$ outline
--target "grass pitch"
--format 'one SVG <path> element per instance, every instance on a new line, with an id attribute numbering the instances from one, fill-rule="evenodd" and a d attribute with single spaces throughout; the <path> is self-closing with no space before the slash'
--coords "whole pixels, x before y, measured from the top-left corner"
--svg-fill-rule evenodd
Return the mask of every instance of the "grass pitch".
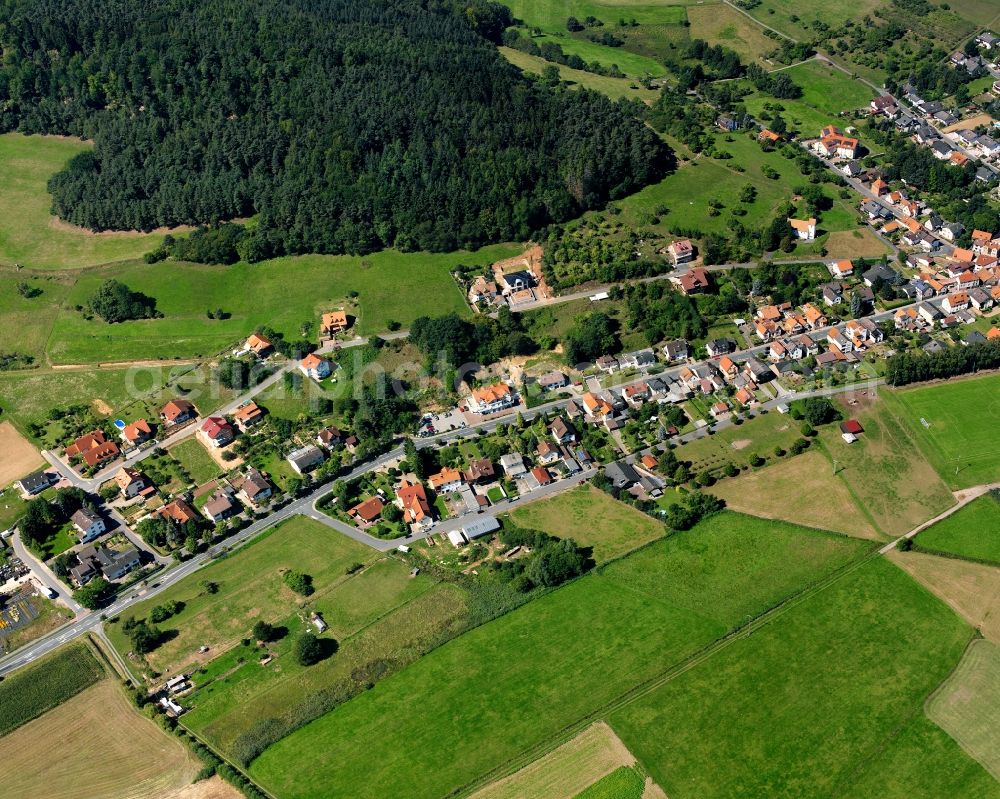
<path id="1" fill-rule="evenodd" d="M 1000 480 L 1000 459 L 995 455 L 1000 449 L 1000 374 L 981 375 L 888 392 L 884 394 L 934 467 L 949 486 L 959 488 Z"/>

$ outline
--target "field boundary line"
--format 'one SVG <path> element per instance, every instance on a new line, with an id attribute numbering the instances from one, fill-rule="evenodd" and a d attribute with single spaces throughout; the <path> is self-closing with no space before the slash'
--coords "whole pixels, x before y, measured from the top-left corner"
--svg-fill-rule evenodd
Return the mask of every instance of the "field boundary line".
<path id="1" fill-rule="evenodd" d="M 647 695 L 703 663 L 719 652 L 748 637 L 755 631 L 766 626 L 785 613 L 881 555 L 881 550 L 874 548 L 868 552 L 764 610 L 744 625 L 735 628 L 658 674 L 636 685 L 536 744 L 502 764 L 447 793 L 448 797 L 467 797 L 474 791 L 504 777 L 509 776 L 573 737 L 593 722 L 606 719 L 611 714 Z"/>

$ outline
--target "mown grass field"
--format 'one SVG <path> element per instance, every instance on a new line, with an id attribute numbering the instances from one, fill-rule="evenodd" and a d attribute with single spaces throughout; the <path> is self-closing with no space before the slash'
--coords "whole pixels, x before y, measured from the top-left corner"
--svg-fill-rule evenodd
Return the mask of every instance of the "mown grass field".
<path id="1" fill-rule="evenodd" d="M 103 677 L 105 672 L 86 643 L 78 642 L 66 646 L 5 678 L 0 684 L 0 737 L 5 735 L 70 698 Z"/>
<path id="2" fill-rule="evenodd" d="M 848 444 L 841 438 L 839 427 L 835 424 L 822 429 L 818 438 L 831 460 L 836 462 L 837 474 L 848 487 L 856 502 L 865 509 L 880 532 L 891 536 L 903 534 L 955 504 L 955 499 L 915 444 L 907 428 L 897 417 L 890 403 L 885 400 L 889 392 L 880 391 L 878 400 L 866 407 L 843 405 L 841 409 L 845 417 L 857 418 L 865 429 L 856 443 Z"/>
<path id="3" fill-rule="evenodd" d="M 847 487 L 839 477 L 833 475 L 832 464 L 818 449 L 811 449 L 800 455 L 788 458 L 758 470 L 745 472 L 737 477 L 723 480 L 710 488 L 711 493 L 725 500 L 728 507 L 734 510 L 769 518 L 775 518 L 807 526 L 839 532 L 862 538 L 881 539 L 862 508 L 858 506 Z"/>
<path id="4" fill-rule="evenodd" d="M 1000 795 L 1000 784 L 956 743 L 954 739 L 926 717 L 922 711 L 914 715 L 909 723 L 887 743 L 886 748 L 870 760 L 859 772 L 855 782 L 840 795 L 847 799 L 940 799 L 944 797 L 961 797 L 965 799 L 997 799 Z"/>
<path id="5" fill-rule="evenodd" d="M 266 788 L 290 799 L 344 794 L 359 797 L 443 795 L 494 769 L 684 657 L 770 605 L 858 555 L 860 543 L 725 512 L 687 532 L 657 542 L 444 645 L 362 695 L 280 741 L 254 762 L 250 771 Z"/>
<path id="6" fill-rule="evenodd" d="M 584 730 L 569 741 L 513 774 L 473 793 L 470 799 L 573 799 L 594 784 L 623 767 L 633 767 L 635 760 L 610 728 L 604 722 L 598 722 Z"/>
<path id="7" fill-rule="evenodd" d="M 940 521 L 918 535 L 915 541 L 922 549 L 1000 565 L 1000 502 L 997 497 L 988 494 L 973 501 L 960 510 Z"/>
<path id="8" fill-rule="evenodd" d="M 946 731 L 996 779 L 1000 781 L 1000 726 L 996 723 L 1000 713 L 1000 645 L 986 640 L 979 640 L 972 643 L 958 667 L 929 702 L 927 710 L 929 717 Z"/>
<path id="9" fill-rule="evenodd" d="M 570 83 L 573 88 L 585 88 L 600 92 L 615 100 L 625 97 L 637 99 L 650 104 L 658 97 L 658 91 L 642 88 L 630 78 L 617 78 L 605 76 L 552 63 L 538 56 L 534 56 L 512 48 L 500 47 L 500 52 L 510 63 L 527 73 L 540 75 L 547 66 L 556 66 L 561 79 Z"/>
<path id="10" fill-rule="evenodd" d="M 948 4 L 955 13 L 979 26 L 986 27 L 994 26 L 1000 23 L 1000 9 L 993 0 L 954 0 Z"/>
<path id="11" fill-rule="evenodd" d="M 188 472 L 195 483 L 200 485 L 220 475 L 222 470 L 209 454 L 199 439 L 195 437 L 191 437 L 172 447 L 168 451 Z"/>
<path id="12" fill-rule="evenodd" d="M 579 794 L 576 799 L 642 799 L 646 788 L 646 779 L 637 768 L 622 766 Z"/>
<path id="13" fill-rule="evenodd" d="M 1000 644 L 1000 569 L 987 565 L 914 551 L 906 552 L 896 550 L 889 554 L 891 559 L 972 625 L 980 630 L 985 637 Z"/>
<path id="14" fill-rule="evenodd" d="M 135 258 L 159 245 L 163 235 L 125 232 L 95 234 L 63 223 L 51 214 L 51 199 L 46 186 L 49 177 L 61 169 L 72 157 L 90 148 L 86 142 L 62 137 L 7 133 L 0 136 L 0 174 L 4 178 L 0 201 L 0 264 L 10 266 L 16 263 L 34 269 L 64 269 L 103 264 Z"/>
<path id="15" fill-rule="evenodd" d="M 157 596 L 130 608 L 126 615 L 145 618 L 153 606 L 176 600 L 184 603 L 184 610 L 161 625 L 164 630 L 177 630 L 177 635 L 148 655 L 147 660 L 161 672 L 177 672 L 195 656 L 200 645 L 208 645 L 216 654 L 249 635 L 250 629 L 259 618 L 275 624 L 298 612 L 304 600 L 285 585 L 281 572 L 290 569 L 311 575 L 316 593 L 309 600 L 311 604 L 317 603 L 325 590 L 346 579 L 345 570 L 352 564 L 371 560 L 374 552 L 309 518 L 297 516 L 277 527 L 244 549 L 209 566 Z M 119 652 L 125 654 L 131 648 L 119 625 L 109 625 L 109 637 Z M 217 584 L 217 593 L 207 593 L 203 585 L 206 580 Z"/>
<path id="16" fill-rule="evenodd" d="M 608 721 L 671 799 L 730 797 L 735 795 L 776 797 L 841 795 L 858 780 L 858 772 L 891 741 L 900 728 L 922 712 L 922 702 L 958 662 L 973 631 L 948 609 L 891 564 L 877 558 L 858 567 L 757 630 L 610 716 Z M 913 769 L 914 788 L 936 784 L 949 777 Z"/>
<path id="17" fill-rule="evenodd" d="M 540 530 L 560 538 L 572 538 L 582 545 L 592 547 L 595 561 L 600 563 L 621 555 L 665 534 L 666 530 L 661 523 L 589 485 L 584 485 L 552 497 L 525 505 L 515 510 L 511 517 L 518 526 Z"/>
<path id="18" fill-rule="evenodd" d="M 1000 374 L 995 373 L 887 392 L 888 401 L 934 467 L 949 486 L 959 488 L 997 481 L 1000 477 L 1000 460 L 995 456 L 1000 447 Z"/>
<path id="19" fill-rule="evenodd" d="M 196 799 L 207 786 L 188 787 L 201 766 L 200 762 L 179 740 L 139 713 L 113 680 L 102 680 L 11 734 L 0 739 L 0 759 L 4 774 L 4 795 L 11 798 L 44 796 L 50 799 Z M 222 788 L 214 796 L 239 796 Z"/>
<path id="20" fill-rule="evenodd" d="M 764 35 L 762 28 L 737 10 L 723 3 L 691 4 L 687 9 L 691 38 L 700 38 L 713 45 L 720 45 L 737 52 L 745 63 L 761 60 L 768 53 L 776 49 L 778 43 Z"/>

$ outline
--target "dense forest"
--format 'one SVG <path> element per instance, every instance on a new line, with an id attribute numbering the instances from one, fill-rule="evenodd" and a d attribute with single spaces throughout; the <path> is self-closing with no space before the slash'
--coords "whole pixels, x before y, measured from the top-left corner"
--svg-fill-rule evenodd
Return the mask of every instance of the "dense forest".
<path id="1" fill-rule="evenodd" d="M 98 230 L 210 223 L 258 214 L 259 223 L 238 239 L 239 255 L 250 260 L 299 251 L 360 253 L 387 246 L 444 250 L 504 239 L 522 239 L 547 223 L 564 220 L 658 179 L 671 166 L 671 152 L 642 124 L 637 106 L 592 93 L 561 90 L 527 78 L 503 60 L 494 47 L 510 17 L 506 9 L 488 0 L 213 0 L 167 0 L 153 5 L 135 0 L 0 0 L 0 129 L 77 135 L 95 140 L 94 150 L 78 156 L 50 182 L 55 212 L 70 222 Z"/>

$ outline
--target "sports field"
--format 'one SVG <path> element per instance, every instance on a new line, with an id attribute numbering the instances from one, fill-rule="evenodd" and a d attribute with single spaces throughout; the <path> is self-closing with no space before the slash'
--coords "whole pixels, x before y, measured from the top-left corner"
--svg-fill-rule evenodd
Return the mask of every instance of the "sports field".
<path id="1" fill-rule="evenodd" d="M 723 512 L 686 533 L 661 540 L 440 647 L 401 672 L 274 745 L 252 764 L 251 772 L 266 788 L 288 799 L 344 794 L 359 797 L 399 795 L 414 797 L 440 796 L 489 774 L 500 765 L 516 769 L 545 752 L 529 752 L 569 725 L 592 713 L 637 684 L 665 670 L 743 621 L 855 557 L 863 545 L 849 539 Z"/>
<path id="2" fill-rule="evenodd" d="M 914 442 L 907 428 L 897 417 L 886 398 L 889 392 L 880 389 L 877 400 L 865 399 L 859 406 L 841 405 L 844 417 L 858 418 L 864 429 L 857 442 L 849 444 L 844 441 L 836 424 L 825 427 L 820 432 L 819 439 L 831 462 L 831 470 L 835 460 L 837 474 L 843 481 L 860 507 L 864 509 L 881 532 L 891 536 L 903 534 L 955 504 L 955 499 Z"/>
<path id="3" fill-rule="evenodd" d="M 871 560 L 724 649 L 608 717 L 613 728 L 671 799 L 759 796 L 780 797 L 842 795 L 858 778 L 858 772 L 922 709 L 922 703 L 958 661 L 973 631 L 943 605 L 885 559 Z M 945 776 L 920 770 L 911 775 L 922 784 L 934 784 Z"/>
<path id="4" fill-rule="evenodd" d="M 63 269 L 103 264 L 136 258 L 159 245 L 163 235 L 124 232 L 97 234 L 68 225 L 50 214 L 51 199 L 46 186 L 48 179 L 57 172 L 75 155 L 88 149 L 89 145 L 79 140 L 63 137 L 7 133 L 0 136 L 0 175 L 4 176 L 0 196 L 0 265 L 20 264 L 33 269 Z"/>
<path id="5" fill-rule="evenodd" d="M 940 552 L 963 558 L 1000 565 L 1000 495 L 988 494 L 973 501 L 955 513 L 938 522 L 918 535 L 915 541 L 921 548 L 934 552 Z"/>
<path id="6" fill-rule="evenodd" d="M 179 740 L 139 713 L 114 681 L 105 679 L 89 688 L 11 734 L 0 739 L 0 762 L 4 767 L 3 792 L 6 797 L 45 797 L 53 799 L 194 799 L 200 795 L 187 788 L 202 764 Z"/>
<path id="7" fill-rule="evenodd" d="M 735 478 L 723 480 L 710 488 L 711 493 L 725 500 L 728 507 L 734 510 L 870 539 L 881 539 L 863 509 L 858 506 L 846 485 L 838 476 L 834 476 L 831 463 L 817 448 L 793 457 L 789 457 L 759 470 L 747 471 Z"/>
<path id="8" fill-rule="evenodd" d="M 997 779 L 1000 780 L 1000 726 L 996 723 L 1000 715 L 1000 645 L 986 640 L 979 640 L 972 643 L 958 667 L 929 702 L 927 711 L 930 718 L 946 731 Z"/>
<path id="9" fill-rule="evenodd" d="M 909 429 L 928 459 L 949 486 L 959 488 L 1000 480 L 1000 459 L 996 456 L 1000 448 L 1000 374 L 993 373 L 917 387 L 885 392 L 885 396 Z"/>
<path id="10" fill-rule="evenodd" d="M 985 637 L 1000 644 L 1000 569 L 987 565 L 914 551 L 904 552 L 894 550 L 888 557 L 931 591 L 969 623 L 980 630 Z"/>
<path id="11" fill-rule="evenodd" d="M 518 526 L 544 531 L 559 538 L 574 538 L 580 545 L 593 547 L 593 557 L 598 564 L 621 555 L 665 534 L 666 530 L 661 523 L 589 485 L 584 485 L 550 498 L 530 503 L 516 510 L 511 516 Z"/>

